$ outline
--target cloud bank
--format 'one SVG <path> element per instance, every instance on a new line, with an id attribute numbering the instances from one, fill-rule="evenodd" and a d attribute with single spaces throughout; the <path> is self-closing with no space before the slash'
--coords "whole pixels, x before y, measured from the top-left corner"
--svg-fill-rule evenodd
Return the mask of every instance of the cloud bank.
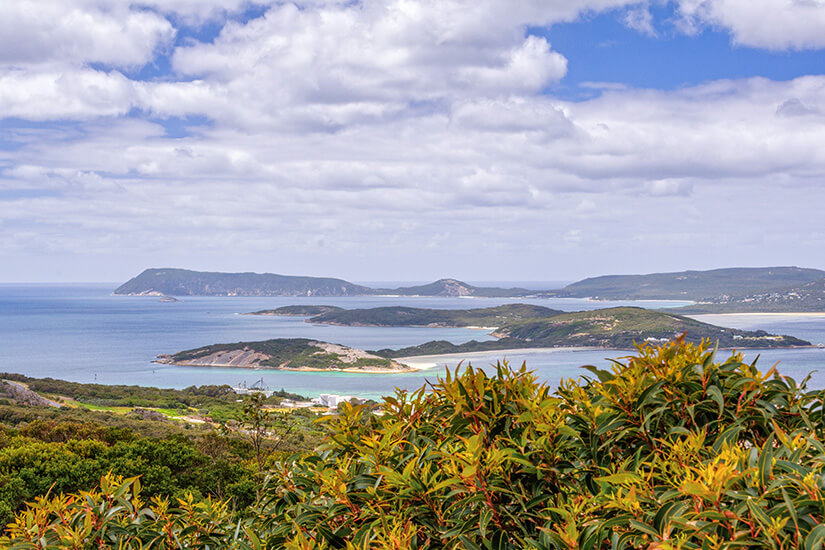
<path id="1" fill-rule="evenodd" d="M 148 265 L 331 274 L 360 279 L 411 279 L 445 275 L 556 279 L 600 272 L 710 266 L 737 263 L 809 263 L 825 246 L 818 209 L 825 166 L 825 77 L 814 74 L 782 83 L 760 78 L 716 81 L 668 92 L 605 86 L 596 98 L 575 102 L 560 100 L 554 91 L 568 71 L 568 59 L 552 45 L 552 26 L 588 14 L 613 10 L 629 26 L 655 35 L 647 3 L 621 0 L 543 1 L 396 0 L 322 1 L 257 5 L 196 0 L 149 2 L 74 0 L 5 3 L 0 8 L 0 118 L 5 123 L 0 145 L 0 251 L 6 257 L 0 279 L 121 279 Z M 825 6 L 813 0 L 766 2 L 762 13 L 776 13 L 769 27 L 741 2 L 680 0 L 676 9 L 686 33 L 710 26 L 727 29 L 736 43 L 773 50 L 825 47 L 820 34 Z M 207 38 L 195 32 L 213 25 L 221 30 Z M 549 27 L 545 38 L 529 30 Z"/>

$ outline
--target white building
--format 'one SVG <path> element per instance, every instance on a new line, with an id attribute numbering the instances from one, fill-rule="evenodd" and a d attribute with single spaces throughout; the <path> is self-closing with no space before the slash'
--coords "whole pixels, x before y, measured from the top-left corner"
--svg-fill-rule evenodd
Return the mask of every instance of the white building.
<path id="1" fill-rule="evenodd" d="M 325 394 L 320 394 L 319 397 L 313 400 L 320 405 L 333 409 L 337 408 L 341 403 L 354 401 L 358 403 L 362 403 L 362 399 L 349 395 Z"/>

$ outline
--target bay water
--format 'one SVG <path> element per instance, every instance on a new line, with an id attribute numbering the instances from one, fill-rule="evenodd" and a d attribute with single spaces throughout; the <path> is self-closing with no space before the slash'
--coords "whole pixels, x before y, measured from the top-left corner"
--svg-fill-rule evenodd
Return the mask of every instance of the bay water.
<path id="1" fill-rule="evenodd" d="M 211 344 L 279 338 L 311 338 L 369 350 L 406 347 L 434 340 L 457 342 L 493 339 L 484 329 L 342 327 L 310 324 L 297 317 L 250 316 L 243 313 L 295 304 L 325 304 L 348 308 L 362 308 L 399 305 L 447 309 L 485 307 L 516 302 L 533 303 L 567 311 L 577 311 L 624 305 L 654 308 L 678 306 L 680 302 L 634 301 L 609 302 L 578 299 L 509 299 L 375 296 L 335 298 L 317 297 L 184 297 L 174 303 L 161 302 L 157 297 L 112 296 L 116 284 L 38 285 L 5 285 L 0 285 L 0 372 L 15 372 L 34 377 L 49 377 L 75 381 L 180 388 L 195 385 L 253 383 L 262 378 L 266 386 L 314 397 L 321 393 L 349 394 L 375 398 L 392 393 L 396 387 L 413 390 L 442 374 L 445 366 L 455 367 L 461 360 L 486 369 L 504 357 L 513 364 L 525 362 L 543 380 L 555 385 L 563 378 L 574 378 L 587 373 L 580 366 L 591 364 L 607 369 L 610 359 L 628 355 L 624 350 L 521 350 L 506 355 L 501 352 L 416 358 L 415 363 L 428 369 L 412 373 L 376 374 L 289 372 L 266 369 L 179 367 L 152 363 L 156 356 Z M 697 318 L 730 327 L 790 334 L 817 343 L 825 343 L 825 315 L 724 315 Z M 781 373 L 800 379 L 812 372 L 811 387 L 825 388 L 825 349 L 753 350 L 745 354 L 750 361 L 758 355 L 764 371 L 779 360 Z"/>

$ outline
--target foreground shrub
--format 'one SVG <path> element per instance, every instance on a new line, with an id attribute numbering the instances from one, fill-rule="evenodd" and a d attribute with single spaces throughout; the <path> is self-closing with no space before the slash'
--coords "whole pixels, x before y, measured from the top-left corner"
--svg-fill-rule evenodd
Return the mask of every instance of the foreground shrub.
<path id="1" fill-rule="evenodd" d="M 450 548 L 493 549 L 514 548 L 566 549 L 821 548 L 824 537 L 825 448 L 821 440 L 825 424 L 822 394 L 777 374 L 774 368 L 763 374 L 737 354 L 720 363 L 706 344 L 695 345 L 679 340 L 660 347 L 642 346 L 636 354 L 604 371 L 589 367 L 595 378 L 564 382 L 554 395 L 526 369 L 498 365 L 493 377 L 471 367 L 447 375 L 430 387 L 384 399 L 380 416 L 365 407 L 344 406 L 340 414 L 328 420 L 331 433 L 322 449 L 276 462 L 255 510 L 241 520 L 214 501 L 179 500 L 175 510 L 162 500 L 143 508 L 135 494 L 132 504 L 112 504 L 114 480 L 105 479 L 100 492 L 40 501 L 18 516 L 7 532 L 13 548 L 47 548 L 53 538 L 66 537 L 78 548 L 120 545 L 125 548 Z M 88 509 L 99 511 L 116 529 L 65 534 Z"/>

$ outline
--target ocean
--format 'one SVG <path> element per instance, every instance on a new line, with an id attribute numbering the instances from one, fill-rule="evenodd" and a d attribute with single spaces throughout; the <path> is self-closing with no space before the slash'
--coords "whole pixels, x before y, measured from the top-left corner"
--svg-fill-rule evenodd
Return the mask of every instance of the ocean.
<path id="1" fill-rule="evenodd" d="M 116 284 L 36 285 L 5 285 L 0 285 L 0 371 L 75 381 L 180 388 L 193 385 L 253 383 L 262 378 L 267 386 L 310 396 L 326 393 L 349 394 L 375 398 L 393 393 L 395 388 L 415 389 L 436 379 L 446 366 L 455 367 L 459 359 L 447 356 L 423 358 L 420 362 L 432 368 L 413 373 L 393 374 L 361 374 L 167 366 L 151 363 L 158 354 L 170 353 L 211 344 L 285 337 L 307 337 L 365 349 L 400 348 L 439 339 L 455 342 L 492 339 L 483 329 L 341 327 L 307 324 L 303 318 L 247 316 L 242 313 L 294 304 L 326 304 L 352 308 L 404 305 L 415 307 L 452 308 L 486 307 L 519 301 L 570 311 L 626 305 L 656 308 L 681 304 L 677 302 L 643 301 L 600 302 L 578 299 L 543 299 L 523 300 L 478 298 L 368 297 L 327 298 L 311 297 L 182 297 L 178 303 L 163 303 L 156 297 L 127 297 L 110 295 Z M 523 351 L 506 357 L 513 365 L 525 362 L 542 379 L 555 386 L 562 379 L 586 375 L 580 366 L 590 364 L 606 368 L 610 359 L 629 354 L 621 350 L 555 350 L 538 352 Z M 825 343 L 825 315 L 735 315 L 698 318 L 725 326 L 795 335 L 816 343 Z M 750 361 L 760 355 L 759 364 L 766 371 L 778 360 L 781 373 L 800 379 L 812 372 L 811 387 L 825 389 L 825 349 L 753 350 L 745 355 Z M 474 354 L 467 358 L 474 366 L 488 368 L 502 357 L 501 352 Z"/>

